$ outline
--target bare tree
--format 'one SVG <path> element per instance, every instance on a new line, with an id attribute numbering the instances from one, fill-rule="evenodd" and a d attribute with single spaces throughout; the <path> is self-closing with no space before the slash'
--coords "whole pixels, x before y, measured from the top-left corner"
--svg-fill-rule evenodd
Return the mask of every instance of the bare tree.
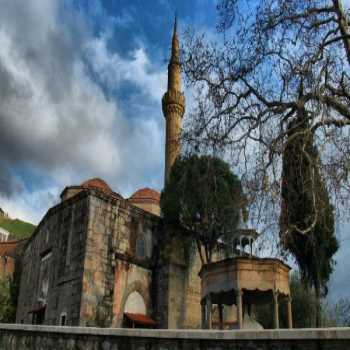
<path id="1" fill-rule="evenodd" d="M 326 310 L 326 314 L 327 318 L 332 324 L 332 326 L 343 327 L 349 327 L 350 325 L 350 300 L 347 298 L 340 298 L 337 302 L 333 303 L 330 304 Z"/>
<path id="2" fill-rule="evenodd" d="M 303 220 L 295 220 L 292 215 L 282 215 L 280 233 L 285 244 L 291 234 L 309 235 L 310 251 L 317 253 L 315 234 L 321 226 L 327 228 L 329 237 L 333 236 L 333 209 L 328 198 L 330 197 L 338 210 L 349 197 L 348 175 L 350 167 L 350 81 L 349 77 L 350 57 L 350 41 L 349 18 L 340 0 L 319 0 L 301 1 L 279 0 L 260 0 L 255 7 L 252 2 L 235 0 L 221 0 L 218 6 L 219 18 L 218 30 L 223 34 L 216 43 L 209 42 L 205 36 L 187 32 L 184 50 L 184 67 L 188 84 L 197 91 L 195 106 L 187 121 L 184 137 L 190 148 L 202 151 L 220 152 L 231 161 L 240 174 L 251 205 L 250 217 L 260 226 L 270 227 L 279 223 L 280 207 L 284 208 L 294 196 L 287 196 L 282 184 L 287 169 L 284 165 L 288 157 L 294 158 L 293 175 L 301 185 L 296 186 L 297 202 L 305 188 L 308 200 Z M 325 286 L 332 268 L 332 257 L 338 246 L 333 238 L 327 253 L 329 258 L 322 276 L 315 277 L 317 281 L 315 287 Z M 328 215 L 327 225 L 322 224 L 326 211 Z M 291 153 L 291 149 L 298 150 L 299 154 Z"/>
<path id="3" fill-rule="evenodd" d="M 286 136 L 292 132 L 288 127 L 291 121 L 301 118 L 308 121 L 307 128 L 302 133 L 311 134 L 319 153 L 318 165 L 321 177 L 325 180 L 332 197 L 337 196 L 336 204 L 342 203 L 348 196 L 349 149 L 350 99 L 349 79 L 350 53 L 350 37 L 347 16 L 339 0 L 313 0 L 309 1 L 263 0 L 254 8 L 250 2 L 235 0 L 222 0 L 217 7 L 221 18 L 217 29 L 224 34 L 217 43 L 208 42 L 204 36 L 187 32 L 184 50 L 184 67 L 188 84 L 197 91 L 195 107 L 189 115 L 184 136 L 189 145 L 199 151 L 206 150 L 222 151 L 239 170 L 243 177 L 257 221 L 262 222 L 261 214 L 267 207 L 279 213 L 281 184 L 282 156 L 287 145 L 294 138 Z M 302 230 L 312 229 L 312 225 Z"/>

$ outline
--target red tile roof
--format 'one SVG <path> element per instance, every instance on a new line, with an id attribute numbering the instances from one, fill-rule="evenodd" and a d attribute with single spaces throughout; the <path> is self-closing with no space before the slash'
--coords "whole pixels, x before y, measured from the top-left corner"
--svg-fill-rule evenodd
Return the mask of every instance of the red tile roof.
<path id="1" fill-rule="evenodd" d="M 159 204 L 160 200 L 160 194 L 158 191 L 148 188 L 142 188 L 135 192 L 129 199 L 132 202 L 136 202 L 140 201 L 145 202 L 153 202 L 157 204 Z"/>
<path id="2" fill-rule="evenodd" d="M 124 315 L 131 321 L 137 324 L 139 324 L 149 326 L 156 326 L 156 322 L 148 316 L 141 314 L 125 313 Z"/>
<path id="3" fill-rule="evenodd" d="M 113 192 L 107 183 L 103 180 L 99 178 L 93 178 L 83 182 L 80 186 L 84 188 L 96 188 L 101 190 L 106 193 L 110 193 Z"/>
<path id="4" fill-rule="evenodd" d="M 112 197 L 122 198 L 122 196 L 118 193 L 114 192 L 107 183 L 103 180 L 99 178 L 93 178 L 83 182 L 79 187 L 81 187 L 85 189 L 97 189 L 105 193 L 106 194 L 114 196 Z"/>
<path id="5" fill-rule="evenodd" d="M 5 256 L 14 255 L 16 251 L 18 241 L 7 241 L 5 242 L 0 242 L 0 256 Z"/>

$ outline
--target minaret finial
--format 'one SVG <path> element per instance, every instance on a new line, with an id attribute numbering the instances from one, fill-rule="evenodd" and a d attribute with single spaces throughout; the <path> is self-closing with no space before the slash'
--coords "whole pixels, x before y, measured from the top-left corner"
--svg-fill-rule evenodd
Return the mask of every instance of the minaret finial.
<path id="1" fill-rule="evenodd" d="M 177 31 L 177 11 L 175 11 L 174 26 L 174 35 Z"/>

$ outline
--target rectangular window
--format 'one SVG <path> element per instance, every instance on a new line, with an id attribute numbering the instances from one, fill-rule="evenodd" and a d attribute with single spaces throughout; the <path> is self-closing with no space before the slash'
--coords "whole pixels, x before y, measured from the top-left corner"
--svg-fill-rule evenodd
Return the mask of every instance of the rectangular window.
<path id="1" fill-rule="evenodd" d="M 67 315 L 66 313 L 62 313 L 60 316 L 60 324 L 61 326 L 65 326 L 66 324 L 67 319 Z"/>
<path id="2" fill-rule="evenodd" d="M 50 277 L 51 265 L 51 260 L 52 252 L 49 250 L 44 253 L 44 254 L 41 259 L 40 272 L 39 288 L 38 293 L 38 301 L 42 303 L 42 305 L 46 305 L 47 300 L 47 296 L 49 288 Z"/>

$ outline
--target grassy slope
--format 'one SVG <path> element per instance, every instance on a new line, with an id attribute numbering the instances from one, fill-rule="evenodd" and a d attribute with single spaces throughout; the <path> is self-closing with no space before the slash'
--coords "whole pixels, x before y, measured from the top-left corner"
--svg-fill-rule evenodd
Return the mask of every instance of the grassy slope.
<path id="1" fill-rule="evenodd" d="M 19 220 L 20 219 L 13 219 L 2 217 L 0 217 L 0 227 L 1 227 L 10 232 L 12 238 L 20 239 L 29 237 L 32 233 L 34 231 L 35 227 L 33 224 Z"/>

